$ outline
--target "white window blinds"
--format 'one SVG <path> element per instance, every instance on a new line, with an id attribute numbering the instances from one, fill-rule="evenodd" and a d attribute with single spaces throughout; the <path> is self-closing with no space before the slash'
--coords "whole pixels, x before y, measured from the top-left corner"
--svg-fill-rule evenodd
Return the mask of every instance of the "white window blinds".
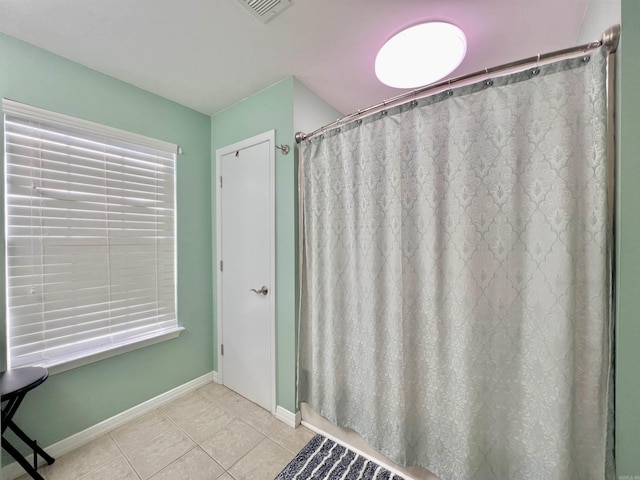
<path id="1" fill-rule="evenodd" d="M 177 146 L 9 101 L 3 100 L 4 119 L 7 307 L 9 361 L 11 367 L 26 365 L 56 365 L 179 330 L 176 315 L 175 246 L 175 157 Z"/>

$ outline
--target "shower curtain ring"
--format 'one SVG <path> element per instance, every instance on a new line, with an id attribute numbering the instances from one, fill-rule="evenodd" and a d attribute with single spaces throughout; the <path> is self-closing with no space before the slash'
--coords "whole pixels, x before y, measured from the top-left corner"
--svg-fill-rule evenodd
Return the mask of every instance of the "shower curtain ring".
<path id="1" fill-rule="evenodd" d="M 539 63 L 541 56 L 538 52 L 536 62 L 534 69 L 530 72 L 534 75 L 538 75 L 540 72 Z"/>
<path id="2" fill-rule="evenodd" d="M 451 80 L 449 77 L 448 82 L 448 88 L 446 92 L 447 97 L 448 96 L 452 96 L 453 95 L 453 91 L 451 89 Z"/>
<path id="3" fill-rule="evenodd" d="M 485 82 L 484 81 L 485 86 L 489 87 L 493 85 L 493 80 L 489 78 L 489 71 L 487 67 L 485 67 L 485 73 L 486 77 Z"/>

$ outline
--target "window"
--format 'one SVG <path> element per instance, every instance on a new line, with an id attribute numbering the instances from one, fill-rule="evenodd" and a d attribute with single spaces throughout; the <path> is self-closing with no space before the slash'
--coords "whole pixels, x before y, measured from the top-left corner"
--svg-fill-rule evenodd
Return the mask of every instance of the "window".
<path id="1" fill-rule="evenodd" d="M 177 146 L 3 99 L 4 120 L 7 324 L 9 366 L 37 365 L 56 366 L 87 357 L 103 357 L 135 345 L 150 343 L 179 334 L 176 313 L 175 234 L 175 159 Z"/>

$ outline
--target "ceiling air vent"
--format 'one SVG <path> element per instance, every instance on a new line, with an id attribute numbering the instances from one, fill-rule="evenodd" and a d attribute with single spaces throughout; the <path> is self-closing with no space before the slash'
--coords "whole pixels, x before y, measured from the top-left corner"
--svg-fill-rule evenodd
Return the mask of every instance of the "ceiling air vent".
<path id="1" fill-rule="evenodd" d="M 238 0 L 240 4 L 241 4 L 246 8 L 257 18 L 264 23 L 269 21 L 291 5 L 290 0 Z"/>

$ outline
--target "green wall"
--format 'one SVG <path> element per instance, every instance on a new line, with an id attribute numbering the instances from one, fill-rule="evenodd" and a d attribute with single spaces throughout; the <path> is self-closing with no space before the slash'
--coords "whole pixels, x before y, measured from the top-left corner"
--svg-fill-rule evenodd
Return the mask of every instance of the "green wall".
<path id="1" fill-rule="evenodd" d="M 187 329 L 177 338 L 51 376 L 45 383 L 28 395 L 18 414 L 17 422 L 43 445 L 47 446 L 182 384 L 212 371 L 212 281 L 210 171 L 211 166 L 210 118 L 194 111 L 0 33 L 0 97 L 6 98 L 178 144 L 185 152 L 177 158 L 178 306 L 178 320 Z M 4 272 L 2 272 L 0 289 L 4 290 Z M 3 294 L 0 307 L 3 312 L 5 299 Z"/>
<path id="2" fill-rule="evenodd" d="M 618 135 L 619 154 L 618 171 L 617 262 L 617 322 L 616 397 L 616 454 L 618 479 L 640 479 L 640 295 L 638 289 L 640 282 L 640 64 L 640 2 L 636 0 L 622 0 L 622 27 L 621 44 L 618 55 L 619 67 L 618 118 L 619 122 Z"/>
<path id="3" fill-rule="evenodd" d="M 292 412 L 296 412 L 295 389 L 296 340 L 295 335 L 296 303 L 296 215 L 295 211 L 296 193 L 295 163 L 293 151 L 295 144 L 293 122 L 293 99 L 294 79 L 290 77 L 240 102 L 212 117 L 211 122 L 212 184 L 215 185 L 215 153 L 218 149 L 275 128 L 276 145 L 288 144 L 293 150 L 286 157 L 279 149 L 276 153 L 276 330 L 276 376 L 277 404 Z M 213 225 L 213 253 L 216 249 L 215 242 L 216 237 L 214 220 Z M 216 338 L 214 342 L 214 355 L 217 360 L 217 347 L 219 343 Z M 212 211 L 215 216 L 215 195 L 212 195 Z M 212 292 L 216 292 L 215 278 Z M 218 333 L 215 325 L 213 333 Z M 217 372 L 217 364 L 213 367 Z"/>

